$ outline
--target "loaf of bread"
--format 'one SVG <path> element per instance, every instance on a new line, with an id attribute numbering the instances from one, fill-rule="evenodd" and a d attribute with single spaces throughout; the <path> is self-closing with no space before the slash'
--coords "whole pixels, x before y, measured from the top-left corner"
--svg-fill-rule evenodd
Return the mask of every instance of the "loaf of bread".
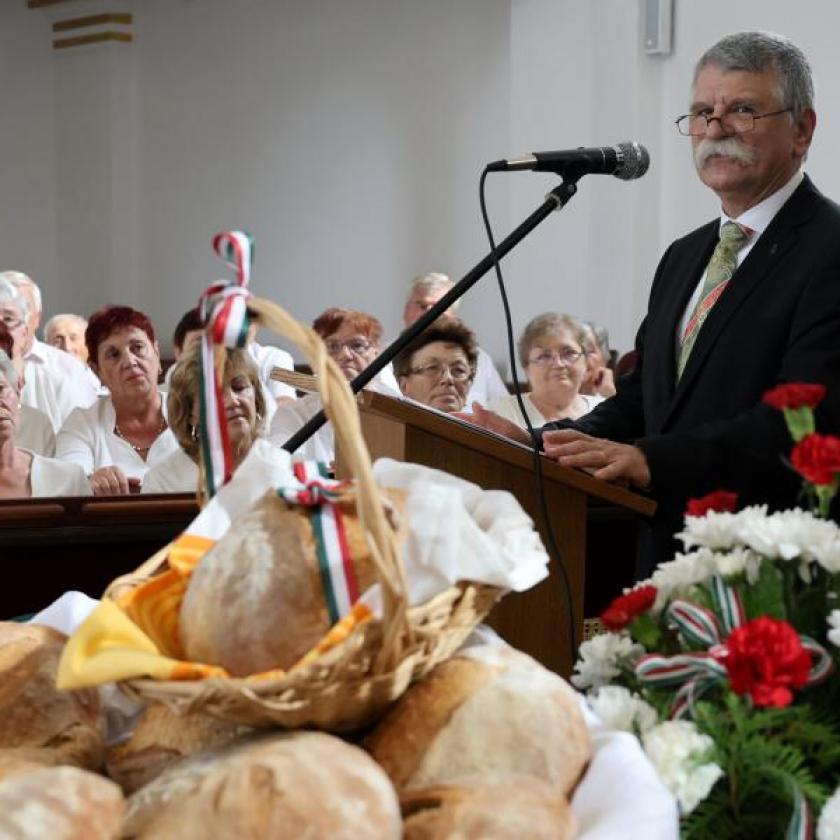
<path id="1" fill-rule="evenodd" d="M 66 638 L 63 634 L 46 627 L 0 621 L 0 750 L 27 750 L 30 757 L 43 764 L 71 764 L 94 770 L 101 768 L 104 750 L 104 716 L 97 690 L 59 691 L 55 686 L 57 666 Z M 13 763 L 13 753 L 7 756 L 7 763 Z"/>
<path id="2" fill-rule="evenodd" d="M 161 703 L 153 703 L 144 710 L 132 735 L 128 740 L 108 750 L 106 757 L 106 767 L 109 776 L 120 785 L 126 794 L 131 794 L 157 776 L 169 766 L 195 753 L 225 744 L 251 731 L 248 727 L 220 720 L 198 712 L 178 714 Z"/>
<path id="3" fill-rule="evenodd" d="M 407 791 L 401 799 L 404 822 L 404 840 L 456 840 L 472 838 L 487 840 L 568 840 L 576 836 L 576 820 L 568 802 L 550 789 L 548 785 L 538 779 L 523 776 L 500 785 L 444 786 Z"/>
<path id="4" fill-rule="evenodd" d="M 319 568 L 319 552 L 309 508 L 290 506 L 272 490 L 232 525 L 230 531 L 204 556 L 192 576 L 180 610 L 180 637 L 187 659 L 222 666 L 235 677 L 274 669 L 291 667 L 323 637 L 334 622 L 328 606 L 329 578 Z M 376 581 L 367 538 L 361 529 L 356 508 L 356 489 L 351 487 L 342 492 L 337 506 L 344 524 L 345 543 L 353 572 L 355 588 L 360 595 Z"/>
<path id="5" fill-rule="evenodd" d="M 436 668 L 427 678 L 409 688 L 366 740 L 367 748 L 393 781 L 398 791 L 444 785 L 502 784 L 522 774 L 544 780 L 557 795 L 568 795 L 579 780 L 590 757 L 590 739 L 574 690 L 563 680 L 526 655 L 506 647 L 484 646 L 469 648 Z"/>
<path id="6" fill-rule="evenodd" d="M 0 780 L 0 836 L 5 840 L 108 840 L 119 837 L 126 804 L 118 786 L 109 780 L 75 767 L 65 766 L 39 769 Z"/>
<path id="7" fill-rule="evenodd" d="M 263 736 L 191 759 L 171 768 L 130 798 L 124 836 L 166 840 L 182 840 L 188 825 L 190 840 L 228 840 L 232 838 L 306 837 L 315 840 L 400 839 L 401 819 L 396 795 L 386 775 L 362 750 L 328 734 L 304 731 Z"/>

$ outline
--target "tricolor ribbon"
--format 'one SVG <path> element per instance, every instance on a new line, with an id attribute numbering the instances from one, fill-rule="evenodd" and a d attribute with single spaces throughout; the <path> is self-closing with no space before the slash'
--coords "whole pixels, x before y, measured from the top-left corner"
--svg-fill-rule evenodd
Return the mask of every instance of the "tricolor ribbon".
<path id="1" fill-rule="evenodd" d="M 201 344 L 200 389 L 199 402 L 201 455 L 204 465 L 208 498 L 213 496 L 232 477 L 233 459 L 228 435 L 223 392 L 223 356 L 217 360 L 216 348 L 233 348 L 246 346 L 249 323 L 247 301 L 250 295 L 247 289 L 253 257 L 253 240 L 244 231 L 224 231 L 213 238 L 213 249 L 234 269 L 236 281 L 220 280 L 210 286 L 201 297 L 198 304 L 200 317 L 205 325 Z"/>
<path id="2" fill-rule="evenodd" d="M 341 494 L 348 486 L 347 482 L 333 481 L 320 476 L 323 466 L 312 462 L 297 462 L 293 469 L 302 486 L 277 488 L 277 494 L 289 504 L 310 508 L 310 519 L 316 547 L 321 583 L 331 625 L 336 623 L 349 612 L 354 603 L 359 599 L 360 593 L 347 538 L 344 517 L 338 503 Z"/>

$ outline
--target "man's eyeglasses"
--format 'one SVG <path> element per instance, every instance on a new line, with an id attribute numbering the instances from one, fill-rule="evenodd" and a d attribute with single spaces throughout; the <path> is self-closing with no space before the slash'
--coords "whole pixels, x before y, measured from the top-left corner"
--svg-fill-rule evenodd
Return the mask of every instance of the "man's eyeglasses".
<path id="1" fill-rule="evenodd" d="M 713 120 L 717 120 L 723 132 L 727 134 L 738 134 L 747 133 L 754 130 L 756 120 L 791 112 L 791 107 L 763 114 L 757 114 L 745 106 L 740 106 L 718 117 L 708 113 L 689 114 L 679 117 L 675 122 L 680 133 L 685 136 L 702 136 L 706 134 L 709 126 Z"/>
<path id="2" fill-rule="evenodd" d="M 556 361 L 561 365 L 572 366 L 584 355 L 583 351 L 577 351 L 570 349 L 565 349 L 560 351 L 544 350 L 529 358 L 529 363 L 541 366 L 549 366 Z"/>
<path id="3" fill-rule="evenodd" d="M 462 382 L 468 380 L 471 376 L 471 371 L 468 366 L 458 362 L 450 365 L 439 362 L 430 362 L 428 364 L 408 369 L 411 374 L 420 375 L 432 378 L 436 380 L 442 378 L 445 372 L 456 382 Z"/>
<path id="4" fill-rule="evenodd" d="M 358 356 L 363 355 L 369 351 L 372 345 L 369 341 L 360 338 L 356 338 L 345 341 L 340 341 L 332 339 L 326 339 L 325 344 L 328 353 L 332 356 L 338 356 L 343 349 L 347 349 L 353 354 Z"/>
<path id="5" fill-rule="evenodd" d="M 10 314 L 3 314 L 0 319 L 8 329 L 14 329 L 25 323 L 24 319 L 15 316 Z"/>

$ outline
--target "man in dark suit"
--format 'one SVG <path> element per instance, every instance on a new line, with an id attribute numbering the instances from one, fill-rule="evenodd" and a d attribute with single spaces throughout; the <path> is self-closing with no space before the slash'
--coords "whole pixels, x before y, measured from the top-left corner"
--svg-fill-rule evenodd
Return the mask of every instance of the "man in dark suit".
<path id="1" fill-rule="evenodd" d="M 765 502 L 776 508 L 795 504 L 800 482 L 782 460 L 793 446 L 780 413 L 760 402 L 764 391 L 785 380 L 823 383 L 829 391 L 817 414 L 822 431 L 840 431 L 840 208 L 821 195 L 801 169 L 816 125 L 810 67 L 800 50 L 784 38 L 766 33 L 741 33 L 724 38 L 705 53 L 696 67 L 690 113 L 676 121 L 681 132 L 691 137 L 698 176 L 721 199 L 721 217 L 674 242 L 663 256 L 653 281 L 647 315 L 637 335 L 638 363 L 634 372 L 620 380 L 617 393 L 579 421 L 542 428 L 544 452 L 563 465 L 585 469 L 601 479 L 623 482 L 653 495 L 659 508 L 644 542 L 637 574 L 647 576 L 657 562 L 672 558 L 687 499 L 721 488 L 738 492 L 742 504 Z M 479 407 L 476 422 L 506 434 L 513 432 Z"/>

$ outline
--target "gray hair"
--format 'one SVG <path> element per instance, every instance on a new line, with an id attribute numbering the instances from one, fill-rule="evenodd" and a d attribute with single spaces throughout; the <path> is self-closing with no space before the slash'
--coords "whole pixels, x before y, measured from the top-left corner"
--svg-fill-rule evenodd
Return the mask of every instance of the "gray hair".
<path id="1" fill-rule="evenodd" d="M 518 351 L 520 362 L 526 368 L 530 360 L 530 353 L 534 345 L 541 339 L 547 336 L 555 336 L 563 332 L 569 332 L 583 351 L 586 338 L 586 333 L 581 323 L 570 315 L 554 312 L 546 312 L 535 317 L 527 324 L 518 341 Z"/>
<path id="2" fill-rule="evenodd" d="M 433 294 L 443 289 L 448 291 L 454 284 L 452 280 L 448 275 L 438 272 L 428 272 L 414 277 L 410 284 L 408 296 L 409 299 L 418 292 L 424 294 Z M 460 300 L 455 302 L 451 308 L 454 310 L 458 307 Z"/>
<path id="3" fill-rule="evenodd" d="M 53 316 L 46 324 L 44 328 L 44 334 L 46 339 L 49 335 L 51 328 L 57 324 L 57 322 L 63 319 L 70 319 L 84 332 L 88 323 L 86 319 L 74 313 L 62 313 Z"/>
<path id="4" fill-rule="evenodd" d="M 814 108 L 814 88 L 810 64 L 802 51 L 786 37 L 773 33 L 756 31 L 735 33 L 724 37 L 705 52 L 695 67 L 694 80 L 695 85 L 702 68 L 711 63 L 726 71 L 741 71 L 761 73 L 769 69 L 774 69 L 779 79 L 778 98 L 782 106 L 791 109 L 795 119 L 805 110 Z"/>
<path id="5" fill-rule="evenodd" d="M 29 276 L 22 272 L 10 270 L 0 273 L 0 277 L 7 278 L 17 289 L 27 288 L 31 289 L 33 298 L 38 312 L 41 312 L 43 307 L 42 302 L 42 297 L 40 289 Z"/>
<path id="6" fill-rule="evenodd" d="M 15 391 L 19 393 L 18 382 L 18 375 L 13 363 L 4 350 L 0 350 L 0 373 L 8 382 Z"/>
<path id="7" fill-rule="evenodd" d="M 25 321 L 29 316 L 29 303 L 24 294 L 20 291 L 19 287 L 6 277 L 9 272 L 0 274 L 0 304 L 8 303 L 20 310 Z"/>

